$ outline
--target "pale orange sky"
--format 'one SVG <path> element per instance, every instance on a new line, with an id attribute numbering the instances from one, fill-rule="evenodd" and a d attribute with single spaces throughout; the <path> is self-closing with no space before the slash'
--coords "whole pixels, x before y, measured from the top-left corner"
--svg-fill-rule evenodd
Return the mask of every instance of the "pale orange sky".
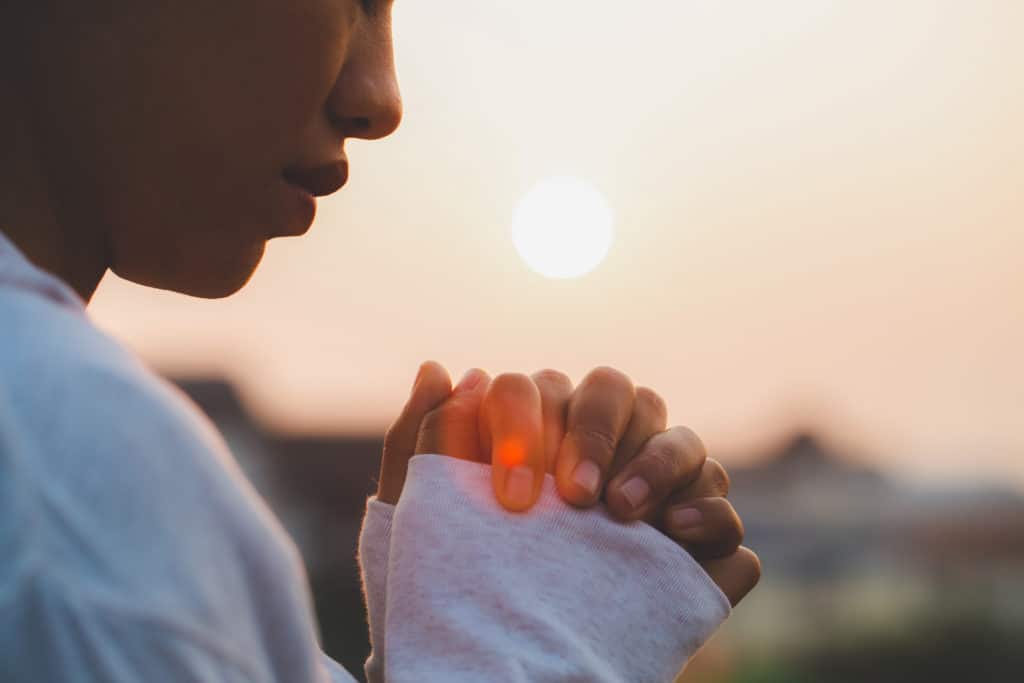
<path id="1" fill-rule="evenodd" d="M 381 431 L 399 410 L 420 361 L 433 357 L 457 375 L 475 364 L 494 373 L 556 367 L 578 380 L 594 365 L 612 364 L 666 396 L 672 422 L 694 426 L 716 454 L 742 452 L 779 438 L 802 420 L 817 420 L 841 443 L 914 478 L 998 477 L 1024 485 L 1024 43 L 1024 2 L 960 1 L 712 3 L 652 0 L 641 4 L 584 0 L 415 0 L 395 3 L 396 51 L 406 107 L 405 124 L 391 140 L 349 144 L 353 178 L 342 193 L 321 202 L 317 222 L 305 238 L 275 241 L 251 286 L 227 301 L 201 301 L 106 279 L 90 308 L 96 320 L 159 367 L 178 372 L 225 371 L 267 419 L 292 429 Z M 509 225 L 516 203 L 534 182 L 552 173 L 578 174 L 603 191 L 616 214 L 616 240 L 604 265 L 579 280 L 548 281 L 523 266 L 510 240 Z"/>

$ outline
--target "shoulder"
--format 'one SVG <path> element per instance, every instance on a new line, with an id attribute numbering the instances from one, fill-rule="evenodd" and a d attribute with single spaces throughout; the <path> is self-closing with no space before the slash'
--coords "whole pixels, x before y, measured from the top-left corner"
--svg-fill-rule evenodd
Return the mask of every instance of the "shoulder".
<path id="1" fill-rule="evenodd" d="M 134 355 L 94 326 L 84 314 L 36 298 L 0 292 L 0 542 L 5 558 L 0 565 L 0 611 L 24 609 L 36 598 L 54 608 L 54 623 L 76 624 L 73 639 L 90 658 L 98 655 L 90 643 L 78 642 L 107 628 L 103 641 L 121 653 L 162 646 L 153 639 L 176 635 L 190 658 L 200 643 L 217 643 L 233 652 L 306 653 L 307 643 L 298 636 L 281 643 L 279 627 L 299 635 L 310 629 L 306 583 L 297 550 L 240 472 L 217 430 L 182 392 L 147 369 Z M 105 613 L 103 623 L 81 621 Z M 195 681 L 222 677 L 197 673 Z M 126 641 L 132 638 L 145 640 L 137 647 Z"/>
<path id="2" fill-rule="evenodd" d="M 125 505 L 134 491 L 152 495 L 151 485 L 173 483 L 174 478 L 202 474 L 236 474 L 219 433 L 178 389 L 151 372 L 137 357 L 95 326 L 84 313 L 56 305 L 40 297 L 12 295 L 0 288 L 0 322 L 5 332 L 0 338 L 0 401 L 7 412 L 0 426 L 8 441 L 17 441 L 19 449 L 28 453 L 21 463 L 51 485 L 68 480 L 81 490 L 87 472 L 104 472 L 109 479 L 90 482 L 97 486 L 112 486 L 120 479 L 119 500 Z"/>
<path id="3" fill-rule="evenodd" d="M 270 674 L 243 644 L 232 638 L 230 632 L 216 631 L 205 625 L 182 621 L 173 614 L 154 612 L 127 599 L 114 601 L 62 583 L 59 578 L 37 573 L 23 582 L 16 602 L 4 607 L 5 618 L 0 626 L 0 670 L 6 673 L 4 680 L 29 681 L 100 680 L 112 683 L 146 680 L 154 683 L 187 680 L 203 680 L 235 683 L 270 679 Z"/>
<path id="4" fill-rule="evenodd" d="M 186 457 L 190 454 L 223 455 L 226 448 L 216 429 L 178 389 L 153 373 L 132 353 L 94 325 L 84 313 L 51 303 L 43 298 L 0 288 L 0 401 L 7 404 L 8 418 L 0 428 L 19 432 L 7 437 L 19 439 L 22 447 L 41 451 L 34 462 L 64 469 L 91 457 L 93 464 L 101 464 L 104 456 L 127 461 L 122 465 L 158 466 L 161 452 L 173 451 Z"/>
<path id="5" fill-rule="evenodd" d="M 21 417 L 48 417 L 51 423 L 89 414 L 136 407 L 138 412 L 158 406 L 170 410 L 150 411 L 149 417 L 181 417 L 181 400 L 133 354 L 93 324 L 84 312 L 58 305 L 42 297 L 0 287 L 0 392 L 12 400 Z"/>
<path id="6" fill-rule="evenodd" d="M 91 582 L 96 590 L 143 596 L 146 602 L 173 605 L 187 598 L 198 609 L 246 597 L 221 590 L 225 584 L 245 588 L 252 574 L 294 574 L 297 556 L 268 510 L 241 475 L 217 430 L 178 389 L 152 373 L 134 355 L 94 326 L 85 315 L 30 297 L 6 297 L 0 290 L 0 442 L 2 477 L 21 493 L 0 499 L 0 512 L 29 520 L 13 531 L 20 557 L 33 556 L 50 568 L 66 568 L 80 587 Z"/>

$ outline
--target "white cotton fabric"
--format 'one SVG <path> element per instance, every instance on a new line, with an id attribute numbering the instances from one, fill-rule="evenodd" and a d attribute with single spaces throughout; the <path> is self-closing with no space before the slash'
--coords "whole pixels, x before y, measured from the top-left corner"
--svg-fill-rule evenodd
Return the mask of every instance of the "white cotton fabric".
<path id="1" fill-rule="evenodd" d="M 6 683 L 93 682 L 351 683 L 354 679 L 320 651 L 307 578 L 294 544 L 240 472 L 215 428 L 180 391 L 162 380 L 89 321 L 80 298 L 62 282 L 30 264 L 0 232 L 0 679 Z M 729 612 L 725 598 L 687 554 L 647 525 L 618 526 L 599 509 L 580 512 L 561 503 L 548 482 L 539 509 L 527 515 L 509 515 L 492 500 L 486 467 L 433 455 L 415 457 L 397 510 L 371 498 L 359 545 L 375 653 L 365 667 L 373 681 L 666 681 Z"/>
<path id="2" fill-rule="evenodd" d="M 411 460 L 405 488 L 397 509 L 371 498 L 360 544 L 374 650 L 366 668 L 370 681 L 400 683 L 422 679 L 423 672 L 435 672 L 444 681 L 543 682 L 585 681 L 596 683 L 672 681 L 688 660 L 730 614 L 729 601 L 691 556 L 656 529 L 641 522 L 626 525 L 612 519 L 601 506 L 582 511 L 560 500 L 552 476 L 546 475 L 539 503 L 527 514 L 509 513 L 494 502 L 489 466 L 437 455 L 418 455 Z M 390 528 L 389 554 L 385 557 L 378 543 Z"/>

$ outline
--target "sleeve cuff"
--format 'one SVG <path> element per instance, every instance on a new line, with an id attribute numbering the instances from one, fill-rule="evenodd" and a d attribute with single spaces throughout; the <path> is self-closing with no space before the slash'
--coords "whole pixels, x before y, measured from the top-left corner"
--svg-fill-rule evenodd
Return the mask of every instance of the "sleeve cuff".
<path id="1" fill-rule="evenodd" d="M 504 643 L 515 641 L 517 657 L 527 657 L 538 673 L 534 680 L 561 680 L 539 674 L 550 662 L 551 672 L 569 663 L 581 664 L 586 681 L 670 681 L 732 612 L 728 599 L 689 553 L 652 526 L 641 522 L 625 524 L 610 517 L 603 505 L 581 510 L 561 501 L 552 476 L 546 475 L 539 501 L 528 513 L 509 513 L 493 499 L 490 465 L 429 454 L 412 457 L 402 497 L 393 514 L 393 542 L 388 562 L 387 647 L 388 670 L 393 673 L 434 660 L 437 665 L 456 654 L 464 670 L 489 671 L 489 680 L 510 680 L 495 657 Z M 438 623 L 453 633 L 475 634 L 472 639 L 462 639 L 457 653 L 439 651 Z M 433 633 L 422 633 L 415 625 L 426 620 L 433 624 Z M 446 615 L 444 622 L 430 621 L 433 615 Z"/>

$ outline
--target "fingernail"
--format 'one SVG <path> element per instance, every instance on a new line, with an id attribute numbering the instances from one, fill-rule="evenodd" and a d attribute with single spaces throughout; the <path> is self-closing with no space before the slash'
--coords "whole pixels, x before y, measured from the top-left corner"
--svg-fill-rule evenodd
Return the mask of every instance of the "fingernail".
<path id="1" fill-rule="evenodd" d="M 642 477 L 633 477 L 620 487 L 620 491 L 635 511 L 638 509 L 646 502 L 650 492 L 650 486 Z"/>
<path id="2" fill-rule="evenodd" d="M 533 471 L 528 467 L 520 466 L 512 469 L 506 474 L 505 491 L 507 501 L 512 507 L 523 508 L 529 505 L 533 490 Z"/>
<path id="3" fill-rule="evenodd" d="M 465 373 L 458 384 L 455 390 L 459 392 L 471 390 L 478 385 L 482 378 L 482 373 L 478 372 L 474 367 Z"/>
<path id="4" fill-rule="evenodd" d="M 601 472 L 596 464 L 590 460 L 584 459 L 578 463 L 573 472 L 572 477 L 572 481 L 578 486 L 592 496 L 596 494 L 600 481 Z"/>
<path id="5" fill-rule="evenodd" d="M 703 521 L 703 513 L 697 508 L 686 508 L 673 510 L 670 514 L 669 521 L 672 525 L 679 529 L 689 529 L 700 525 Z"/>

